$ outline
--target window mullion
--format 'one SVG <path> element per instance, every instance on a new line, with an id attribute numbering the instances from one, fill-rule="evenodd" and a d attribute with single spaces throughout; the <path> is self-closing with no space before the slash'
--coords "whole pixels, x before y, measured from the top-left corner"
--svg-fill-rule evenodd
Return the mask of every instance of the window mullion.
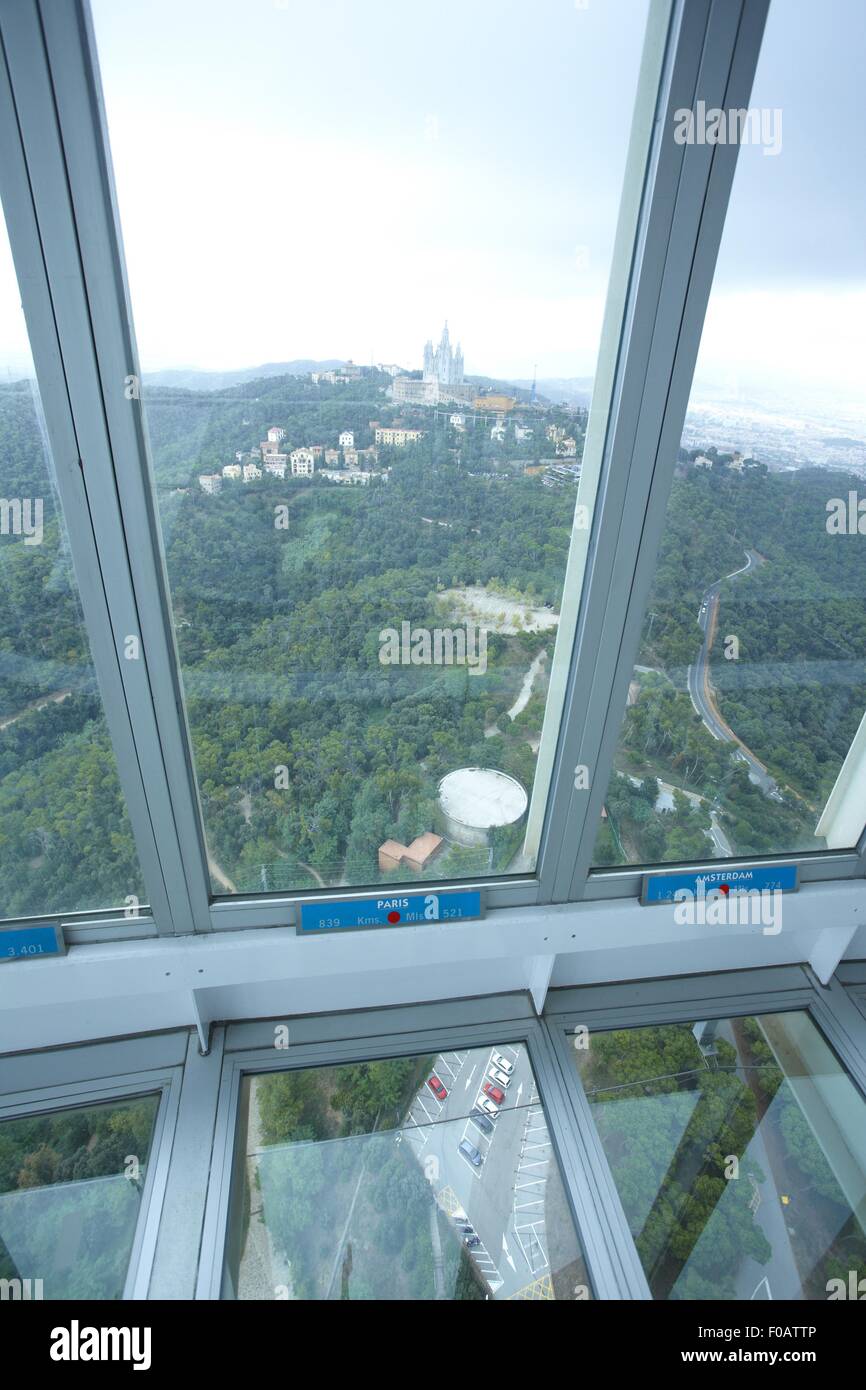
<path id="1" fill-rule="evenodd" d="M 40 399 L 54 462 L 56 481 L 67 529 L 70 552 L 94 666 L 150 908 L 158 931 L 164 935 L 175 930 L 172 899 L 168 890 L 131 722 L 120 661 L 80 456 L 82 445 L 71 407 L 68 376 L 58 336 L 53 300 L 40 247 L 40 235 L 22 134 L 6 61 L 0 61 L 0 129 L 3 152 L 0 174 L 6 224 L 21 293 L 39 387 Z M 9 59 L 6 11 L 2 9 L 4 58 Z"/>
<path id="2" fill-rule="evenodd" d="M 122 774 L 133 762 L 142 782 L 174 930 L 209 929 L 207 875 L 166 609 L 162 558 L 153 527 L 146 445 L 139 401 L 128 377 L 135 377 L 137 364 L 127 304 L 108 166 L 85 12 L 80 5 L 40 7 L 28 1 L 2 7 L 3 35 L 77 444 L 83 492 L 112 630 L 112 655 L 119 672 L 134 747 L 117 750 Z M 91 627 L 94 597 L 82 588 L 82 600 Z M 73 548 L 84 545 L 81 525 L 71 525 Z M 116 690 L 107 708 L 118 703 Z"/>
<path id="3" fill-rule="evenodd" d="M 545 865 L 546 891 L 554 902 L 583 895 L 614 755 L 615 743 L 664 516 L 664 511 L 736 162 L 737 147 L 674 143 L 674 113 L 703 99 L 708 108 L 748 102 L 768 5 L 709 3 L 678 5 L 672 25 L 667 73 L 661 94 L 605 451 L 605 479 L 584 614 L 577 640 L 550 816 L 568 830 L 556 862 Z M 576 768 L 586 768 L 584 779 L 576 777 Z"/>

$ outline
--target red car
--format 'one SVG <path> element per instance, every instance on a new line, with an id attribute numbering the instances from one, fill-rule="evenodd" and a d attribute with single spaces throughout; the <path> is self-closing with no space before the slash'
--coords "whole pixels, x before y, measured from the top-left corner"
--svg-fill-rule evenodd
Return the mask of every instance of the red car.
<path id="1" fill-rule="evenodd" d="M 428 1079 L 427 1083 L 434 1094 L 440 1101 L 444 1101 L 447 1097 L 447 1091 L 439 1078 L 434 1074 Z"/>
<path id="2" fill-rule="evenodd" d="M 488 1081 L 483 1084 L 483 1090 L 497 1105 L 501 1105 L 505 1099 L 505 1093 L 491 1082 Z"/>

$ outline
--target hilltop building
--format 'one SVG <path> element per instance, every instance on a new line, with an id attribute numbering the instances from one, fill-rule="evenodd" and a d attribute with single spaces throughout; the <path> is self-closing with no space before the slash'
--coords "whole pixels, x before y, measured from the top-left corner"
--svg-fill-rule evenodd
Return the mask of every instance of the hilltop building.
<path id="1" fill-rule="evenodd" d="M 421 379 L 405 376 L 395 376 L 387 393 L 395 403 L 433 405 L 450 402 L 461 403 L 471 403 L 475 395 L 475 389 L 464 382 L 464 363 L 461 345 L 452 350 L 447 321 L 439 345 L 435 349 L 431 339 L 424 345 L 422 375 Z"/>
<path id="2" fill-rule="evenodd" d="M 383 444 L 398 447 L 403 447 L 408 443 L 415 442 L 424 436 L 424 431 L 420 430 L 400 427 L 380 427 L 375 430 L 375 445 Z"/>
<path id="3" fill-rule="evenodd" d="M 464 380 L 464 369 L 462 349 L 460 345 L 452 352 L 447 321 L 446 321 L 438 348 L 434 349 L 431 339 L 425 344 L 423 360 L 423 381 L 428 382 L 435 382 L 442 386 L 462 385 Z"/>
<path id="4" fill-rule="evenodd" d="M 311 449 L 305 448 L 296 448 L 290 456 L 292 476 L 313 476 L 315 469 L 315 457 Z"/>

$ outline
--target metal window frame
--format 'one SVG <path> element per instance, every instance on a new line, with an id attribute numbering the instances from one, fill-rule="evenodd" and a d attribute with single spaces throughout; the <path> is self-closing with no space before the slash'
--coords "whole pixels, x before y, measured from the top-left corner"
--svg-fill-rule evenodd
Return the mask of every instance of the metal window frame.
<path id="1" fill-rule="evenodd" d="M 866 1020 L 866 960 L 862 961 L 844 961 L 839 964 L 835 976 L 845 990 L 848 996 Z"/>
<path id="2" fill-rule="evenodd" d="M 147 1299 L 162 1220 L 164 1199 L 173 1160 L 173 1146 L 180 1105 L 184 1054 L 177 1041 L 185 1042 L 183 1035 L 161 1035 L 149 1038 L 125 1040 L 0 1059 L 0 1122 L 43 1113 L 55 1113 L 155 1094 L 158 1099 L 146 1171 L 122 1295 L 124 1299 Z"/>
<path id="3" fill-rule="evenodd" d="M 232 1177 L 239 1112 L 241 1080 L 247 1075 L 410 1056 L 456 1048 L 479 1048 L 505 1042 L 525 1046 L 544 1110 L 557 1163 L 595 1299 L 621 1297 L 611 1233 L 588 1165 L 582 1138 L 571 1122 L 548 1040 L 525 995 L 508 995 L 404 1008 L 379 1009 L 347 1014 L 308 1016 L 230 1025 L 225 1031 L 220 1088 L 195 1298 L 209 1300 L 220 1299 L 232 1193 Z M 289 1024 L 290 1047 L 285 1055 L 274 1050 L 274 1023 Z"/>
<path id="4" fill-rule="evenodd" d="M 222 898 L 211 893 L 143 411 L 122 390 L 127 376 L 140 380 L 93 28 L 87 0 L 0 0 L 0 33 L 9 69 L 0 76 L 0 130 L 11 153 L 3 180 L 7 215 L 53 446 L 64 464 L 64 511 L 75 534 L 76 570 L 110 726 L 152 909 L 136 923 L 111 914 L 71 914 L 65 920 L 72 941 L 264 927 L 292 928 L 298 902 L 334 896 L 334 889 Z M 676 145 L 670 136 L 674 110 L 695 104 L 748 106 L 769 0 L 653 0 L 638 97 L 588 436 L 588 466 L 600 478 L 587 553 L 569 564 L 569 582 L 582 587 L 535 874 L 443 882 L 435 887 L 480 886 L 492 909 L 636 896 L 642 871 L 634 866 L 593 870 L 592 853 L 652 576 L 738 152 L 737 146 Z M 866 875 L 866 832 L 855 852 L 795 854 L 804 882 Z M 141 634 L 144 659 L 123 661 L 122 644 L 126 633 Z M 592 770 L 589 791 L 575 790 L 572 769 L 583 762 Z M 379 893 L 373 888 L 340 890 L 340 896 L 361 898 Z M 782 858 L 725 860 L 731 867 Z"/>
<path id="5" fill-rule="evenodd" d="M 33 360 L 40 388 L 40 400 L 52 454 L 53 479 L 57 489 L 94 668 L 146 890 L 152 909 L 142 913 L 162 935 L 174 930 L 171 902 L 163 875 L 162 857 L 151 815 L 109 616 L 103 562 L 92 527 L 89 501 L 80 464 L 80 444 L 70 404 L 69 385 L 40 244 L 28 170 L 17 121 L 3 40 L 0 28 L 0 142 L 4 154 L 0 163 L 0 184 L 9 239 L 19 283 Z M 84 920 L 124 922 L 122 913 L 110 912 L 71 914 Z M 86 351 L 86 339 L 81 345 L 82 358 Z M 51 921 L 62 915 L 49 914 Z"/>
<path id="6" fill-rule="evenodd" d="M 730 1018 L 772 1013 L 806 1012 L 866 1104 L 866 1017 L 860 1014 L 838 979 L 823 987 L 807 966 L 786 966 L 712 974 L 552 990 L 547 998 L 542 1024 L 548 1034 L 571 1105 L 574 1125 L 587 1137 L 589 1165 L 603 1187 L 605 1204 L 617 1236 L 616 1249 L 622 1260 L 622 1277 L 634 1282 L 642 1299 L 652 1297 L 614 1176 L 592 1116 L 592 1109 L 573 1061 L 569 1037 L 580 1024 L 596 1032 L 678 1023 L 693 1023 L 696 1018 Z"/>
<path id="7" fill-rule="evenodd" d="M 840 968 L 840 976 L 823 988 L 807 967 L 793 965 L 552 990 L 540 1019 L 524 991 L 436 1003 L 257 1019 L 215 1028 L 209 1055 L 202 1055 L 194 1029 L 0 1057 L 0 1118 L 139 1095 L 166 1088 L 154 1133 L 148 1177 L 125 1298 L 220 1299 L 241 1077 L 247 1074 L 415 1055 L 454 1046 L 472 1048 L 510 1041 L 526 1046 L 595 1299 L 649 1299 L 649 1290 L 589 1105 L 572 1062 L 568 1034 L 578 1022 L 600 1030 L 798 1010 L 808 1012 L 854 1085 L 866 1096 L 866 1023 L 849 991 L 854 980 L 866 980 L 866 965 L 855 962 Z M 274 1052 L 274 1024 L 289 1025 L 289 1052 Z"/>

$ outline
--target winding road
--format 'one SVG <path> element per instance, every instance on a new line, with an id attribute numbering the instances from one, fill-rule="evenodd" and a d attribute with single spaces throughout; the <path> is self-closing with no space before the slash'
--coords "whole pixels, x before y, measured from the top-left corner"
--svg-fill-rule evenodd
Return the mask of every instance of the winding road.
<path id="1" fill-rule="evenodd" d="M 757 567 L 763 560 L 755 551 L 746 550 L 747 563 L 709 586 L 702 597 L 697 621 L 704 635 L 701 649 L 697 659 L 688 669 L 688 687 L 693 706 L 714 738 L 720 741 L 737 744 L 736 756 L 748 765 L 750 780 L 772 799 L 781 802 L 783 798 L 778 786 L 764 765 L 736 735 L 722 717 L 717 707 L 709 676 L 709 659 L 715 637 L 721 587 L 726 582 Z"/>

